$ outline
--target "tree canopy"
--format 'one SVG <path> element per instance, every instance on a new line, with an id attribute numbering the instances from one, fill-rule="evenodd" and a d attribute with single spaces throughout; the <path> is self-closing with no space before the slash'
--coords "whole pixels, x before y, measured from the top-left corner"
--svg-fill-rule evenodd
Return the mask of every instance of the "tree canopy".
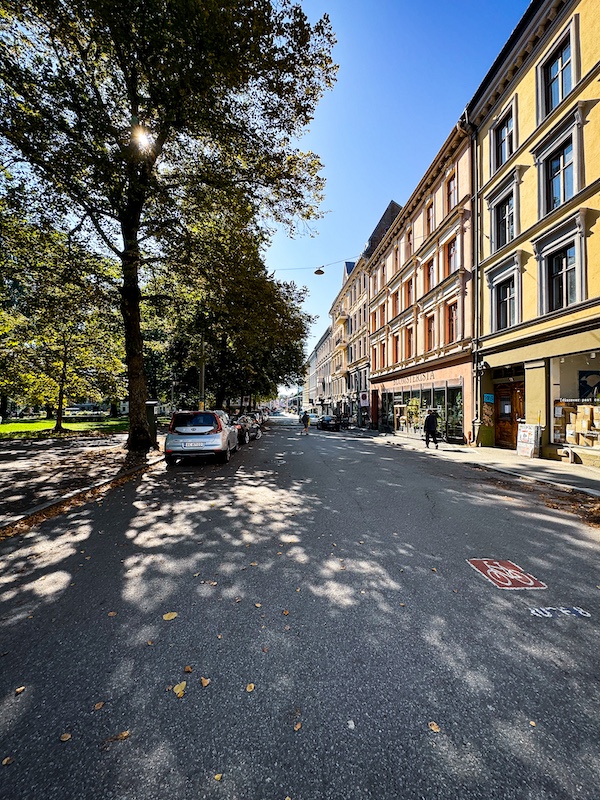
<path id="1" fill-rule="evenodd" d="M 105 250 L 117 256 L 121 264 L 120 305 L 123 318 L 130 404 L 130 449 L 144 451 L 151 445 L 144 404 L 146 400 L 140 310 L 142 273 L 153 258 L 161 258 L 161 240 L 185 237 L 187 218 L 181 207 L 185 198 L 201 209 L 211 205 L 214 192 L 244 199 L 254 215 L 269 215 L 284 223 L 315 216 L 323 185 L 317 156 L 299 151 L 294 143 L 310 121 L 322 93 L 331 86 L 336 72 L 330 56 L 334 40 L 327 16 L 311 25 L 299 5 L 286 0 L 145 0 L 141 3 L 110 0 L 4 0 L 0 24 L 0 140 L 3 164 L 20 176 L 38 183 L 53 198 L 58 224 L 90 231 Z"/>

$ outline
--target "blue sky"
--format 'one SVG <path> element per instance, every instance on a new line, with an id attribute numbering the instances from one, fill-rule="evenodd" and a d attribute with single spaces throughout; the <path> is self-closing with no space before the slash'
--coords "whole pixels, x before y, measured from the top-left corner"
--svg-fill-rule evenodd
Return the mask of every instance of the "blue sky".
<path id="1" fill-rule="evenodd" d="M 530 0 L 369 0 L 300 0 L 311 22 L 328 12 L 337 38 L 333 57 L 339 68 L 337 84 L 320 102 L 308 134 L 300 141 L 300 148 L 314 150 L 322 160 L 327 181 L 323 218 L 312 224 L 315 236 L 304 235 L 291 239 L 282 231 L 276 234 L 266 257 L 267 266 L 279 280 L 294 281 L 310 290 L 304 309 L 319 318 L 312 328 L 307 351 L 311 351 L 329 323 L 328 311 L 342 284 L 343 261 L 356 259 L 391 199 L 403 206 L 434 158 L 527 7 Z M 313 275 L 319 265 L 327 265 L 323 276 Z"/>

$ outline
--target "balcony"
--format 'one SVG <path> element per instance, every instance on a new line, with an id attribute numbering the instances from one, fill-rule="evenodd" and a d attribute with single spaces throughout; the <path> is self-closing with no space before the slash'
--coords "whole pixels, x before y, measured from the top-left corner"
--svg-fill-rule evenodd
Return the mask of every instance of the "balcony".
<path id="1" fill-rule="evenodd" d="M 347 345 L 348 343 L 348 339 L 344 336 L 338 336 L 334 341 L 334 350 L 344 349 Z"/>
<path id="2" fill-rule="evenodd" d="M 346 310 L 344 309 L 338 309 L 335 311 L 334 318 L 334 322 L 336 323 L 339 321 L 343 321 L 348 319 L 348 314 Z"/>

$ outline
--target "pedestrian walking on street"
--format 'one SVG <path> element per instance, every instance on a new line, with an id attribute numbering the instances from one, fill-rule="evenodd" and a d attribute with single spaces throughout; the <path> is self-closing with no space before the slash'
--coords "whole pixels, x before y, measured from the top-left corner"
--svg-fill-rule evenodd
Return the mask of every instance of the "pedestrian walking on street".
<path id="1" fill-rule="evenodd" d="M 308 430 L 310 419 L 308 414 L 306 410 L 301 418 L 302 423 L 304 427 L 302 432 L 301 433 L 308 435 Z"/>
<path id="2" fill-rule="evenodd" d="M 432 439 L 436 449 L 438 449 L 437 432 L 437 413 L 429 408 L 424 424 L 426 447 L 429 448 L 430 437 Z"/>

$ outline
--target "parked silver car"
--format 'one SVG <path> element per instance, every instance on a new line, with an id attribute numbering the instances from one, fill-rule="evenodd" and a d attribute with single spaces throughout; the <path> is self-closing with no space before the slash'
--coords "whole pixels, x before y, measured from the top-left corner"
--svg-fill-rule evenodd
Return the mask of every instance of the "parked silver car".
<path id="1" fill-rule="evenodd" d="M 178 411 L 173 414 L 165 441 L 165 460 L 167 464 L 174 464 L 178 458 L 207 455 L 214 455 L 225 463 L 229 461 L 231 453 L 238 448 L 238 436 L 237 429 L 231 425 L 227 414 L 221 411 Z"/>

